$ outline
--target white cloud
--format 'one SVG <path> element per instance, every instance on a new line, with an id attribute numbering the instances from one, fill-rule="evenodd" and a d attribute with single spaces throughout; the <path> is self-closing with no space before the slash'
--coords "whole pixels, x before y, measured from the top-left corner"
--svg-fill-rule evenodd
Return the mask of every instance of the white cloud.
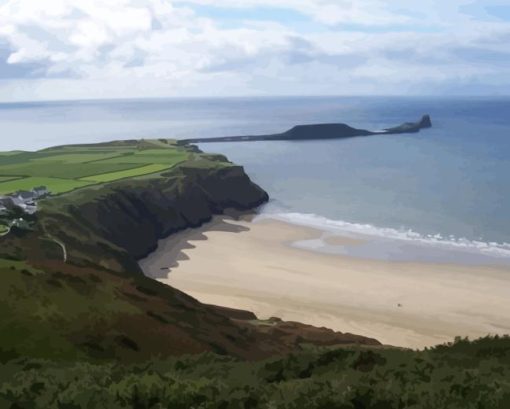
<path id="1" fill-rule="evenodd" d="M 510 69 L 506 63 L 510 54 L 510 23 L 459 12 L 473 2 L 465 0 L 423 0 L 417 5 L 404 0 L 385 1 L 379 0 L 55 0 L 0 0 L 0 43 L 8 44 L 9 52 L 4 62 L 0 61 L 0 79 L 2 63 L 20 67 L 36 63 L 38 68 L 29 79 L 25 69 L 20 71 L 20 78 L 0 81 L 0 99 L 117 97 L 191 95 L 396 93 L 440 92 L 446 83 L 468 87 L 470 82 L 493 84 L 499 80 L 502 90 L 510 91 Z M 197 5 L 229 7 L 248 14 L 262 7 L 298 12 L 317 23 L 321 29 L 304 32 L 285 21 L 241 20 L 232 26 L 225 25 L 220 15 L 212 18 L 195 9 Z"/>

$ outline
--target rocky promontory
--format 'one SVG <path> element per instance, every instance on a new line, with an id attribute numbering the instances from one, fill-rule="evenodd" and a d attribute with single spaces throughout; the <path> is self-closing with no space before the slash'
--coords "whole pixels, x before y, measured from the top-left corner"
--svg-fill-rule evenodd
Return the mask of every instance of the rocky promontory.
<path id="1" fill-rule="evenodd" d="M 372 131 L 354 128 L 344 123 L 298 125 L 283 133 L 264 135 L 238 136 L 217 137 L 209 138 L 196 138 L 180 140 L 179 143 L 183 145 L 194 143 L 234 142 L 273 141 L 301 141 L 310 140 L 339 139 L 379 135 L 388 135 L 395 134 L 414 133 L 418 132 L 422 129 L 430 128 L 432 123 L 429 115 L 424 115 L 418 122 L 407 122 L 395 127 L 385 129 L 381 131 Z"/>

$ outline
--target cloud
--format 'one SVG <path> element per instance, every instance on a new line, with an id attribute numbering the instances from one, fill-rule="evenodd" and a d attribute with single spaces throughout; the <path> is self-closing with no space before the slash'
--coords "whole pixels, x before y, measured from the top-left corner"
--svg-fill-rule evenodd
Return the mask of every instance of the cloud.
<path id="1" fill-rule="evenodd" d="M 491 1 L 453 0 L 424 0 L 420 2 L 368 0 L 55 0 L 7 0 L 0 3 L 0 44 L 6 44 L 0 47 L 0 98 L 5 99 L 162 96 L 189 95 L 406 93 L 441 93 L 443 89 L 467 89 L 474 83 L 478 93 L 486 82 L 492 91 L 496 80 L 500 82 L 500 89 L 510 93 L 510 69 L 506 63 L 510 54 L 510 23 L 501 18 L 493 18 L 486 10 L 498 10 Z"/>

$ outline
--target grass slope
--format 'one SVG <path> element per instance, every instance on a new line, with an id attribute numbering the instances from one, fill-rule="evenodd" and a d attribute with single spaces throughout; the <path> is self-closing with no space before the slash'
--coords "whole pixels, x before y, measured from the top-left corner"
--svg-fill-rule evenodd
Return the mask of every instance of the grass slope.
<path id="1" fill-rule="evenodd" d="M 20 190 L 30 190 L 37 186 L 46 186 L 54 194 L 63 193 L 87 186 L 93 183 L 92 181 L 46 177 L 28 177 L 26 178 L 18 179 L 6 182 L 0 183 L 0 194 L 8 194 Z"/>
<path id="2" fill-rule="evenodd" d="M 3 182 L 11 181 L 12 180 L 19 179 L 19 177 L 13 176 L 0 176 L 0 183 Z"/>
<path id="3" fill-rule="evenodd" d="M 104 183 L 123 179 L 127 178 L 136 177 L 159 172 L 164 170 L 168 168 L 167 164 L 152 164 L 122 171 L 101 174 L 80 179 L 80 181 L 91 182 Z"/>

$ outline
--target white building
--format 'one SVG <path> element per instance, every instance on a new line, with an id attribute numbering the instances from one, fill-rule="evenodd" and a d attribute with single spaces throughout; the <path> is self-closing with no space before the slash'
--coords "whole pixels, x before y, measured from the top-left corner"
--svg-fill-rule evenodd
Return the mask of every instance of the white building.
<path id="1" fill-rule="evenodd" d="M 12 198 L 8 196 L 0 196 L 0 206 L 4 207 L 8 209 L 9 209 L 16 205 L 15 204 L 13 198 Z"/>
<path id="2" fill-rule="evenodd" d="M 7 211 L 7 209 L 11 209 L 15 206 L 21 208 L 25 213 L 30 214 L 34 214 L 37 210 L 37 205 L 36 200 L 42 198 L 46 196 L 50 193 L 48 189 L 44 186 L 34 187 L 31 191 L 18 191 L 7 196 L 0 196 L 0 206 L 6 209 L 5 211 L 0 210 L 1 214 Z"/>
<path id="3" fill-rule="evenodd" d="M 33 201 L 36 197 L 35 193 L 31 191 L 17 191 L 13 196 L 13 197 L 18 199 L 21 203 L 23 203 L 27 204 Z"/>

